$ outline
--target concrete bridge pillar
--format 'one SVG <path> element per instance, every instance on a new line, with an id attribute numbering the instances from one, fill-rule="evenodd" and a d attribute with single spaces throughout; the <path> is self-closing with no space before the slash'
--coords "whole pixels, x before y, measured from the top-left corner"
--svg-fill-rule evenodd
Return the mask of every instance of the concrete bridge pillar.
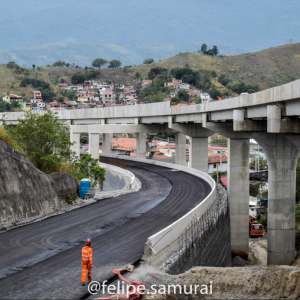
<path id="1" fill-rule="evenodd" d="M 202 138 L 198 138 L 190 137 L 190 144 L 189 155 L 190 167 L 207 173 L 208 169 L 208 138 L 206 137 Z"/>
<path id="2" fill-rule="evenodd" d="M 240 251 L 249 252 L 249 175 L 249 139 L 245 138 L 231 138 L 227 140 L 229 145 L 228 150 L 229 150 L 228 159 L 229 157 L 228 166 L 228 192 L 230 215 L 231 239 L 231 249 Z"/>
<path id="3" fill-rule="evenodd" d="M 267 157 L 268 163 L 268 256 L 267 260 L 269 265 L 289 265 L 293 263 L 295 258 L 295 203 L 296 181 L 296 168 L 300 150 L 293 141 L 298 142 L 296 137 L 290 139 L 278 134 L 262 133 L 260 134 L 253 134 L 253 138 L 257 141 L 264 151 Z"/>
<path id="4" fill-rule="evenodd" d="M 186 135 L 178 132 L 179 133 L 175 133 L 175 164 L 186 166 Z"/>
<path id="5" fill-rule="evenodd" d="M 146 133 L 136 133 L 136 157 L 141 158 L 146 158 Z"/>
<path id="6" fill-rule="evenodd" d="M 107 133 L 106 134 L 102 134 L 102 153 L 106 153 L 108 154 L 110 153 L 111 141 L 111 134 Z"/>
<path id="7" fill-rule="evenodd" d="M 89 154 L 91 154 L 92 158 L 99 159 L 99 133 L 89 133 Z"/>
<path id="8" fill-rule="evenodd" d="M 76 157 L 80 158 L 80 133 L 73 133 L 71 129 L 70 134 L 70 141 L 75 144 L 73 145 L 72 145 L 71 149 L 74 153 L 75 152 Z"/>

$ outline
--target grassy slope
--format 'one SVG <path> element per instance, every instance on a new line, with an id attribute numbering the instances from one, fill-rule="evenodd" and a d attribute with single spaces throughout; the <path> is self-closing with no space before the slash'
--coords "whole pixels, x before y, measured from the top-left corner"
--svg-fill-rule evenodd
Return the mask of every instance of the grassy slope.
<path id="1" fill-rule="evenodd" d="M 248 84 L 259 85 L 261 89 L 264 89 L 283 84 L 294 80 L 300 78 L 300 43 L 276 47 L 253 53 L 231 56 L 213 57 L 196 53 L 182 53 L 156 63 L 154 65 L 163 67 L 169 70 L 175 67 L 185 67 L 187 63 L 191 68 L 196 70 L 203 69 L 215 70 L 219 76 L 222 73 L 233 80 L 238 81 L 243 81 Z M 133 79 L 136 71 L 140 72 L 142 78 L 146 78 L 149 71 L 153 65 L 145 65 L 145 66 L 132 67 L 132 73 L 128 76 L 118 76 L 121 78 L 125 78 L 129 81 Z M 113 78 L 110 70 L 103 70 L 101 79 L 108 78 Z"/>
<path id="2" fill-rule="evenodd" d="M 187 63 L 191 68 L 196 70 L 203 69 L 215 70 L 218 75 L 223 74 L 235 81 L 243 81 L 248 84 L 256 84 L 260 86 L 260 90 L 286 83 L 294 80 L 300 78 L 300 43 L 276 47 L 253 53 L 233 56 L 227 56 L 213 57 L 196 53 L 182 53 L 153 64 L 156 66 L 161 66 L 169 70 L 175 67 L 185 67 Z M 145 65 L 129 68 L 129 73 L 125 73 L 122 69 L 117 70 L 109 69 L 101 69 L 100 81 L 108 79 L 123 83 L 130 84 L 136 83 L 134 74 L 138 71 L 143 79 L 147 78 L 147 74 L 153 65 Z M 29 75 L 33 78 L 40 79 L 53 84 L 56 78 L 64 78 L 66 82 L 70 83 L 70 77 L 75 73 L 80 71 L 84 73 L 85 69 L 71 69 L 63 67 L 45 67 L 40 70 L 31 70 Z M 33 88 L 29 86 L 26 88 L 20 88 L 19 85 L 20 80 L 9 70 L 6 67 L 0 66 L 0 95 L 1 97 L 9 91 L 11 93 L 23 94 L 30 96 Z M 214 80 L 213 82 L 218 88 L 225 89 L 224 87 L 220 86 L 218 82 Z"/>

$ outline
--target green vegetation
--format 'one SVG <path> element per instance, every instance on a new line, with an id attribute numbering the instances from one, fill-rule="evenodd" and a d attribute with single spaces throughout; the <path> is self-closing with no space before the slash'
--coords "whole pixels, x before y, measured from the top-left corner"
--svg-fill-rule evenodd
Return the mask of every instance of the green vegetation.
<path id="1" fill-rule="evenodd" d="M 143 62 L 143 64 L 152 64 L 154 61 L 154 59 L 152 58 L 145 58 Z"/>
<path id="2" fill-rule="evenodd" d="M 211 140 L 211 144 L 227 144 L 228 139 L 226 139 L 228 138 L 222 135 L 220 135 L 218 136 L 212 137 Z"/>
<path id="3" fill-rule="evenodd" d="M 90 178 L 92 181 L 92 187 L 94 187 L 98 184 L 100 185 L 104 182 L 105 178 L 105 174 L 106 170 L 98 165 L 98 159 L 94 159 L 89 155 L 83 155 L 73 163 L 70 168 L 71 172 L 71 176 L 72 175 L 79 181 L 83 179 L 84 178 Z"/>
<path id="4" fill-rule="evenodd" d="M 84 178 L 90 178 L 94 186 L 97 184 L 102 184 L 105 179 L 105 170 L 97 164 L 98 160 L 94 159 L 90 156 L 83 156 L 79 159 L 75 157 L 71 149 L 72 144 L 69 138 L 69 128 L 61 123 L 56 115 L 52 111 L 48 111 L 43 115 L 38 115 L 31 112 L 27 112 L 24 119 L 19 119 L 19 123 L 15 126 L 5 125 L 0 126 L 0 138 L 17 151 L 24 153 L 37 168 L 46 173 L 59 172 L 66 172 L 73 176 L 79 181 Z"/>
<path id="5" fill-rule="evenodd" d="M 104 59 L 100 58 L 98 58 L 94 60 L 93 59 L 92 66 L 100 69 L 101 67 L 105 67 L 107 65 L 108 61 Z"/>
<path id="6" fill-rule="evenodd" d="M 0 112 L 10 112 L 12 111 L 11 107 L 12 108 L 10 103 L 4 102 L 5 101 L 0 101 Z"/>
<path id="7" fill-rule="evenodd" d="M 111 60 L 109 63 L 108 69 L 109 68 L 113 68 L 117 69 L 115 68 L 120 68 L 120 67 L 122 64 L 120 60 L 113 59 L 115 60 Z"/>
<path id="8" fill-rule="evenodd" d="M 42 93 L 42 97 L 45 102 L 49 102 L 53 101 L 53 99 L 54 95 L 55 95 L 51 89 L 50 84 L 44 81 L 25 77 L 27 78 L 22 79 L 21 84 L 20 82 L 20 87 L 27 87 L 27 85 L 31 84 L 34 88 L 38 90 Z"/>
<path id="9" fill-rule="evenodd" d="M 219 183 L 225 188 L 227 187 L 221 182 L 220 178 L 226 176 L 227 176 L 227 171 L 218 171 L 218 172 L 211 174 L 211 176 L 217 183 L 217 175 L 219 178 Z"/>
<path id="10" fill-rule="evenodd" d="M 212 56 L 217 56 L 219 52 L 218 47 L 214 45 L 212 49 L 208 49 L 207 45 L 204 43 L 203 45 L 202 43 L 201 49 L 197 51 L 199 52 L 197 53 L 199 53 Z"/>
<path id="11" fill-rule="evenodd" d="M 259 170 L 264 170 L 268 169 L 268 164 L 266 159 L 263 159 L 260 155 L 259 160 Z M 258 160 L 253 157 L 251 160 L 249 165 L 250 169 L 255 170 L 255 166 L 257 161 Z"/>
<path id="12" fill-rule="evenodd" d="M 0 125 L 0 139 L 7 144 L 16 150 L 16 151 L 21 152 L 22 152 L 21 148 L 19 146 L 16 142 L 12 137 L 11 135 L 6 129 L 4 125 Z"/>
<path id="13" fill-rule="evenodd" d="M 71 146 L 72 145 L 69 138 L 69 129 L 61 123 L 56 115 L 52 111 L 48 111 L 43 115 L 39 115 L 31 112 L 27 112 L 24 119 L 19 119 L 19 123 L 15 126 L 6 126 L 9 133 L 25 154 L 37 168 L 44 172 L 48 173 L 57 171 L 58 166 L 65 161 L 71 161 L 72 157 Z"/>

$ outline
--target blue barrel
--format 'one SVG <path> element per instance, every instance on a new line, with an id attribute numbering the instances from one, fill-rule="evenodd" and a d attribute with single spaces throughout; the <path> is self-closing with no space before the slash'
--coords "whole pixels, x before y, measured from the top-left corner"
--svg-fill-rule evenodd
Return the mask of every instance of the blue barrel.
<path id="1" fill-rule="evenodd" d="M 80 182 L 80 198 L 85 198 L 85 194 L 87 193 L 87 190 L 91 188 L 91 180 L 89 179 L 82 179 Z"/>

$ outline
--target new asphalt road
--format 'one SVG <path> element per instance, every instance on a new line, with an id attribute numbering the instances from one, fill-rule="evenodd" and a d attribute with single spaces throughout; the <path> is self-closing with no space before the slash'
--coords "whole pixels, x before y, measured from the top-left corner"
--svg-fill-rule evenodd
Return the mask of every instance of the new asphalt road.
<path id="1" fill-rule="evenodd" d="M 87 296 L 87 287 L 81 287 L 81 263 L 80 250 L 85 245 L 84 241 L 88 238 L 92 238 L 94 267 L 92 272 L 94 280 L 101 282 L 112 277 L 112 270 L 133 263 L 142 257 L 145 243 L 148 237 L 175 221 L 193 208 L 207 196 L 211 189 L 207 183 L 199 178 L 183 172 L 157 166 L 127 161 L 123 161 L 128 165 L 127 169 L 134 173 L 140 180 L 143 188 L 138 192 L 104 200 L 79 209 L 0 234 L 0 295 L 0 299 L 77 299 Z"/>

